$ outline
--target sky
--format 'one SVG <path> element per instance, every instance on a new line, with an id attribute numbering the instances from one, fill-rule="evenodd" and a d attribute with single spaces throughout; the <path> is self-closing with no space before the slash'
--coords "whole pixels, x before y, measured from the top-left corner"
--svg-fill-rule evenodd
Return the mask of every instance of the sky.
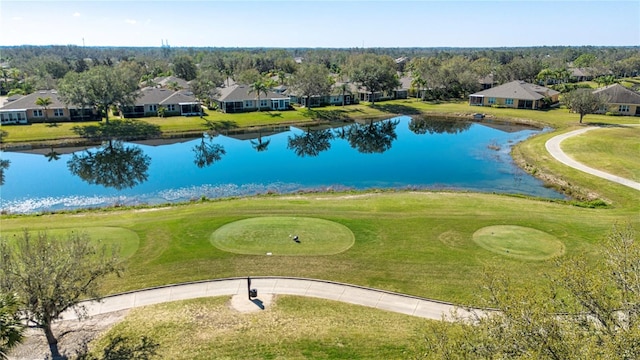
<path id="1" fill-rule="evenodd" d="M 351 0 L 228 1 L 218 0 L 183 1 L 169 0 L 118 0 L 106 1 L 88 0 L 62 1 L 0 0 L 0 46 L 15 45 L 146 46 L 160 47 L 164 42 L 173 47 L 363 48 L 380 47 L 504 47 L 537 46 L 640 46 L 640 0 L 587 1 L 583 0 L 500 0 L 445 1 L 427 0 L 400 1 L 382 0 L 365 1 Z"/>

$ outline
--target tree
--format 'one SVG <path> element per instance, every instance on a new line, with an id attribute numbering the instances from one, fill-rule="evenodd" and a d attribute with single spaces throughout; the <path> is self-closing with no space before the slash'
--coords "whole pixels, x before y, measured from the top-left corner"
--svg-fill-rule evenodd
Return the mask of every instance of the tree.
<path id="1" fill-rule="evenodd" d="M 350 87 L 348 83 L 340 83 L 337 87 L 338 91 L 340 91 L 342 98 L 342 106 L 346 105 L 345 104 L 345 97 L 346 93 L 350 93 L 351 92 Z"/>
<path id="2" fill-rule="evenodd" d="M 291 83 L 292 87 L 298 94 L 300 96 L 306 99 L 306 104 L 307 108 L 311 108 L 311 96 L 323 96 L 330 93 L 332 83 L 331 85 L 329 74 L 329 70 L 323 65 L 306 63 L 301 66 L 293 77 Z"/>
<path id="3" fill-rule="evenodd" d="M 181 55 L 174 58 L 173 63 L 173 71 L 176 76 L 187 81 L 190 81 L 196 78 L 197 74 L 197 68 L 193 60 L 190 56 L 185 55 Z"/>
<path id="4" fill-rule="evenodd" d="M 61 357 L 58 347 L 58 341 L 52 330 L 52 324 L 65 310 L 74 309 L 81 316 L 83 308 L 78 306 L 79 302 L 87 298 L 99 298 L 99 280 L 110 274 L 120 274 L 122 269 L 119 262 L 116 248 L 108 249 L 104 246 L 99 247 L 94 244 L 86 233 L 71 231 L 64 240 L 55 237 L 45 232 L 39 232 L 35 237 L 26 229 L 23 234 L 10 242 L 6 239 L 0 240 L 0 290 L 8 292 L 15 292 L 19 298 L 21 311 L 25 314 L 26 320 L 40 328 L 44 331 L 53 359 L 57 359 Z"/>
<path id="5" fill-rule="evenodd" d="M 582 123 L 583 117 L 587 114 L 591 114 L 597 111 L 601 108 L 605 106 L 607 102 L 604 96 L 596 94 L 587 89 L 577 89 L 568 93 L 563 96 L 563 101 L 568 108 L 572 111 L 579 114 L 580 118 L 579 122 Z"/>
<path id="6" fill-rule="evenodd" d="M 45 120 L 45 122 L 48 122 L 48 108 L 52 103 L 52 101 L 50 97 L 42 98 L 43 97 L 38 97 L 35 102 L 35 105 L 41 106 L 43 109 Z"/>
<path id="7" fill-rule="evenodd" d="M 89 105 L 94 106 L 104 112 L 105 116 L 105 121 L 109 123 L 109 110 L 112 105 L 126 106 L 133 104 L 138 96 L 138 83 L 137 79 L 127 68 L 100 66 L 96 66 L 82 73 L 69 72 L 62 80 L 59 89 L 60 96 L 65 103 L 72 104 L 84 107 Z"/>
<path id="8" fill-rule="evenodd" d="M 480 314 L 472 318 L 457 316 L 451 326 L 444 324 L 438 326 L 427 335 L 426 358 L 503 359 L 640 359 L 640 245 L 636 240 L 636 231 L 629 225 L 620 227 L 616 225 L 612 228 L 600 250 L 604 260 L 593 263 L 585 255 L 572 256 L 556 261 L 557 272 L 545 275 L 550 281 L 548 286 L 536 289 L 514 286 L 510 278 L 497 271 L 487 271 L 483 284 L 485 304 L 497 310 Z"/>
<path id="9" fill-rule="evenodd" d="M 383 56 L 366 53 L 352 56 L 348 59 L 347 66 L 347 73 L 353 82 L 359 83 L 361 87 L 365 88 L 371 95 L 370 100 L 372 104 L 375 104 L 375 99 L 378 93 L 386 91 L 392 91 L 400 85 L 396 72 L 396 65 L 394 60 L 390 56 L 384 55 Z"/>
<path id="10" fill-rule="evenodd" d="M 222 86 L 224 80 L 222 75 L 216 69 L 204 69 L 198 73 L 198 76 L 190 84 L 191 89 L 196 97 L 207 105 L 207 107 L 211 107 L 215 99 L 219 92 L 218 92 L 217 88 Z"/>
<path id="11" fill-rule="evenodd" d="M 259 112 L 261 108 L 260 99 L 260 94 L 263 93 L 267 96 L 268 88 L 267 86 L 263 81 L 259 80 L 250 85 L 250 87 L 249 94 L 254 93 L 256 94 L 257 103 L 256 105 Z"/>
<path id="12" fill-rule="evenodd" d="M 237 82 L 241 84 L 252 84 L 256 82 L 261 81 L 263 77 L 262 76 L 256 69 L 251 68 L 243 71 L 239 73 Z"/>
<path id="13" fill-rule="evenodd" d="M 23 334 L 24 326 L 21 321 L 19 314 L 19 303 L 16 295 L 11 293 L 0 293 L 0 359 L 7 359 L 7 352 L 21 342 L 23 338 Z"/>

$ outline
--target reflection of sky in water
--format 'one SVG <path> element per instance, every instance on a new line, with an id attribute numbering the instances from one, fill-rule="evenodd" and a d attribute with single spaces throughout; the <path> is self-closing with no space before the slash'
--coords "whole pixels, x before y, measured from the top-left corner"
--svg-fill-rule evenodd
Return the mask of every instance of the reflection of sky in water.
<path id="1" fill-rule="evenodd" d="M 5 171 L 5 185 L 0 187 L 0 206 L 3 210 L 17 213 L 114 205 L 155 204 L 213 198 L 271 193 L 293 193 L 299 191 L 313 191 L 378 188 L 455 189 L 489 192 L 525 194 L 544 197 L 562 198 L 559 194 L 543 187 L 541 182 L 525 173 L 511 163 L 510 146 L 538 132 L 530 129 L 511 132 L 500 131 L 490 126 L 474 124 L 467 130 L 458 134 L 415 134 L 408 129 L 410 117 L 399 117 L 400 122 L 395 129 L 398 138 L 392 142 L 390 149 L 382 153 L 360 153 L 344 139 L 334 138 L 329 150 L 320 152 L 318 156 L 298 156 L 295 151 L 287 147 L 289 137 L 305 134 L 303 130 L 293 128 L 288 132 L 262 135 L 262 142 L 270 141 L 267 150 L 259 152 L 252 147 L 252 141 L 220 135 L 210 140 L 224 147 L 225 154 L 209 166 L 196 167 L 194 147 L 202 143 L 200 139 L 162 146 L 137 145 L 151 158 L 147 181 L 132 188 L 117 190 L 87 183 L 70 173 L 67 167 L 71 154 L 61 155 L 59 160 L 49 162 L 44 155 L 2 152 L 2 158 L 10 160 L 10 166 Z"/>

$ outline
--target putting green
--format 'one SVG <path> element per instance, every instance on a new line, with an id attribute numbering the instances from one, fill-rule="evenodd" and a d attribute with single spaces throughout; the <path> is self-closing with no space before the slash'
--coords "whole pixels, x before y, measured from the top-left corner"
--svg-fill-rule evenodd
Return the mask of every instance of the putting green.
<path id="1" fill-rule="evenodd" d="M 101 245 L 106 245 L 107 249 L 111 249 L 112 245 L 117 245 L 120 250 L 119 256 L 124 259 L 133 255 L 137 250 L 139 246 L 139 238 L 136 232 L 124 228 L 116 227 L 83 227 L 82 231 L 87 233 L 90 239 L 95 243 Z M 48 234 L 58 239 L 65 239 L 70 231 L 78 231 L 75 229 L 56 228 L 54 229 L 45 229 Z M 13 231 L 11 232 L 1 232 L 2 238 L 10 241 L 13 238 L 22 236 L 22 231 Z M 37 236 L 38 231 L 32 230 L 30 236 Z"/>
<path id="2" fill-rule="evenodd" d="M 478 230 L 473 235 L 473 241 L 483 248 L 492 252 L 509 257 L 527 260 L 546 260 L 563 254 L 565 249 L 563 243 L 554 236 L 542 231 L 526 227 L 506 225 L 484 227 Z"/>
<path id="3" fill-rule="evenodd" d="M 227 224 L 214 231 L 210 237 L 211 243 L 220 250 L 239 254 L 284 256 L 317 255 L 331 255 L 343 252 L 350 248 L 355 243 L 355 237 L 349 228 L 341 224 L 323 219 L 303 217 L 258 217 L 241 220 Z M 293 240 L 297 234 L 298 241 Z"/>

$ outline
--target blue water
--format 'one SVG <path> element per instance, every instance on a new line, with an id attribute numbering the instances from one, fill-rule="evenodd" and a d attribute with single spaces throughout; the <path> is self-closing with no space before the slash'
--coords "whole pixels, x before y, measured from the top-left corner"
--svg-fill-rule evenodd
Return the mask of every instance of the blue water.
<path id="1" fill-rule="evenodd" d="M 511 146 L 539 132 L 539 129 L 525 128 L 510 132 L 502 131 L 480 123 L 472 123 L 467 130 L 455 134 L 443 133 L 416 134 L 409 129 L 410 117 L 402 116 L 374 124 L 397 123 L 382 152 L 364 153 L 352 146 L 348 140 L 335 137 L 328 142 L 329 148 L 321 151 L 315 156 L 299 156 L 289 145 L 289 138 L 305 135 L 305 129 L 292 128 L 288 131 L 270 135 L 262 134 L 262 142 L 269 142 L 267 150 L 258 152 L 249 140 L 242 140 L 223 135 L 203 139 L 206 144 L 214 144 L 225 151 L 216 162 L 200 167 L 195 163 L 194 147 L 202 143 L 202 138 L 169 145 L 156 146 L 128 143 L 123 144 L 124 148 L 142 150 L 143 156 L 149 156 L 148 167 L 135 186 L 119 189 L 98 184 L 91 184 L 70 172 L 68 165 L 73 154 L 60 155 L 60 159 L 50 161 L 41 154 L 10 152 L 0 153 L 1 158 L 11 162 L 4 172 L 4 183 L 0 188 L 0 210 L 13 213 L 28 213 L 42 211 L 116 205 L 155 204 L 192 200 L 203 197 L 214 198 L 260 194 L 269 192 L 284 193 L 307 191 L 383 188 L 449 189 L 521 194 L 550 198 L 563 198 L 561 194 L 544 187 L 542 182 L 525 173 L 514 165 L 509 154 Z M 95 153 L 100 148 L 92 148 L 88 151 Z M 332 135 L 341 129 L 330 129 Z M 80 157 L 87 152 L 76 152 Z"/>

